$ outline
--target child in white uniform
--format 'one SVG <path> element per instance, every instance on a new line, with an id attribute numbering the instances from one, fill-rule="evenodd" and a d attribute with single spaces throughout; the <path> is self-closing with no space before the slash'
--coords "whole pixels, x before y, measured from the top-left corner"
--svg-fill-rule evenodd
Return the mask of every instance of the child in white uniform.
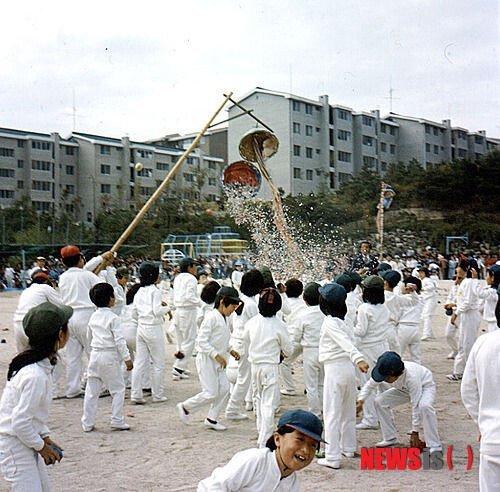
<path id="1" fill-rule="evenodd" d="M 403 306 L 401 308 L 398 326 L 398 332 L 400 347 L 400 351 L 403 356 L 407 350 L 409 354 L 408 360 L 418 363 L 421 363 L 421 343 L 419 331 L 422 315 L 423 304 L 420 298 L 421 280 L 416 277 L 410 276 L 403 279 L 401 291 L 403 296 L 414 292 L 418 299 L 416 303 Z"/>
<path id="2" fill-rule="evenodd" d="M 343 286 L 347 294 L 346 302 L 347 310 L 344 321 L 352 334 L 357 321 L 357 312 L 359 307 L 362 303 L 362 299 L 359 292 L 357 290 L 357 286 L 356 281 L 351 274 L 341 274 L 335 278 L 335 283 Z"/>
<path id="3" fill-rule="evenodd" d="M 14 357 L 9 366 L 7 380 L 0 403 L 0 470 L 15 491 L 50 492 L 51 488 L 45 465 L 53 464 L 62 459 L 62 447 L 49 438 L 50 431 L 47 426 L 52 384 L 51 377 L 52 370 L 57 361 L 57 351 L 65 346 L 69 336 L 67 324 L 74 310 L 68 306 L 57 306 L 48 302 L 44 302 L 30 310 L 23 319 L 24 330 L 29 340 L 30 348 Z"/>
<path id="4" fill-rule="evenodd" d="M 179 416 L 184 423 L 189 424 L 191 413 L 197 411 L 203 406 L 211 404 L 204 425 L 209 429 L 225 431 L 226 427 L 218 422 L 218 418 L 229 393 L 229 384 L 225 370 L 229 356 L 239 359 L 239 354 L 230 348 L 230 331 L 227 318 L 235 311 L 241 302 L 238 296 L 238 291 L 232 287 L 221 287 L 217 293 L 213 310 L 207 314 L 201 325 L 196 342 L 197 355 L 196 360 L 196 365 L 202 389 L 200 393 L 178 404 L 177 409 Z"/>
<path id="5" fill-rule="evenodd" d="M 137 292 L 141 288 L 140 284 L 135 284 L 126 292 L 126 303 L 122 310 L 121 317 L 121 324 L 123 336 L 126 342 L 130 355 L 130 359 L 134 362 L 135 358 L 138 322 L 137 317 L 137 312 L 134 308 L 133 303 L 134 298 Z M 124 378 L 126 387 L 130 387 L 131 383 L 131 372 L 127 370 L 125 365 L 123 366 Z M 149 371 L 146 371 L 145 378 L 143 382 L 143 388 L 150 388 L 150 375 Z"/>
<path id="6" fill-rule="evenodd" d="M 172 370 L 172 375 L 177 378 L 182 379 L 187 379 L 186 369 L 193 353 L 195 342 L 197 335 L 197 317 L 200 300 L 198 295 L 196 274 L 197 270 L 197 262 L 192 258 L 186 257 L 181 259 L 179 263 L 180 273 L 176 275 L 173 285 L 174 299 L 174 321 L 176 337 L 177 350 Z"/>
<path id="7" fill-rule="evenodd" d="M 265 447 L 258 449 L 250 449 L 239 452 L 224 466 L 214 470 L 211 476 L 201 481 L 198 485 L 197 492 L 223 491 L 300 492 L 300 486 L 295 472 L 305 468 L 312 462 L 317 448 L 321 441 L 322 427 L 321 421 L 314 414 L 301 410 L 288 410 L 279 419 L 278 428 L 268 440 Z"/>
<path id="8" fill-rule="evenodd" d="M 359 351 L 365 356 L 365 360 L 372 368 L 381 354 L 388 350 L 388 338 L 389 320 L 390 314 L 388 309 L 385 305 L 384 288 L 384 280 L 378 276 L 372 275 L 365 278 L 362 283 L 363 293 L 363 303 L 358 310 L 357 323 L 354 329 L 354 334 L 357 338 L 355 344 Z M 379 428 L 372 397 L 365 404 L 362 421 L 355 427 L 360 430 Z M 364 384 L 370 377 L 365 373 L 359 373 L 361 384 Z"/>
<path id="9" fill-rule="evenodd" d="M 446 311 L 447 316 L 449 316 L 445 330 L 446 341 L 451 349 L 451 352 L 447 355 L 447 359 L 453 360 L 456 356 L 458 352 L 458 330 L 456 325 L 451 323 L 451 315 L 455 312 L 457 300 L 457 295 L 459 286 L 465 277 L 464 271 L 460 270 L 455 276 L 455 279 L 446 299 L 444 307 Z"/>
<path id="10" fill-rule="evenodd" d="M 83 255 L 77 246 L 71 245 L 61 248 L 61 258 L 67 269 L 59 278 L 59 289 L 63 303 L 73 308 L 74 312 L 69 324 L 69 331 L 70 335 L 65 352 L 66 360 L 66 398 L 74 398 L 82 396 L 81 383 L 83 354 L 89 355 L 89 347 L 87 335 L 88 322 L 95 308 L 89 297 L 89 291 L 95 284 L 102 282 L 100 278 L 87 268 L 95 267 L 104 261 L 113 258 L 113 254 L 109 252 L 94 258 L 86 265 Z"/>
<path id="11" fill-rule="evenodd" d="M 40 269 L 35 269 L 32 274 L 32 283 L 29 288 L 25 289 L 20 295 L 17 308 L 14 314 L 14 328 L 17 352 L 21 352 L 29 348 L 28 338 L 24 332 L 22 321 L 25 315 L 30 309 L 44 302 L 50 302 L 57 305 L 63 305 L 62 299 L 57 291 L 53 288 L 48 274 L 44 271 Z"/>
<path id="12" fill-rule="evenodd" d="M 486 286 L 481 285 L 478 281 L 475 286 L 477 296 L 484 301 L 483 318 L 487 324 L 487 331 L 490 332 L 498 329 L 495 311 L 499 297 L 497 292 L 500 282 L 500 265 L 493 265 L 491 268 L 487 269 L 486 278 Z M 477 278 L 477 274 L 476 270 L 472 270 L 472 278 Z"/>
<path id="13" fill-rule="evenodd" d="M 94 312 L 89 321 L 89 339 L 91 350 L 88 368 L 88 375 L 81 421 L 84 432 L 91 432 L 94 428 L 100 391 L 105 388 L 110 392 L 112 400 L 111 430 L 127 430 L 131 428 L 125 421 L 123 415 L 123 408 L 125 393 L 125 384 L 122 371 L 122 365 L 124 361 L 128 371 L 132 370 L 133 364 L 122 332 L 120 319 L 111 309 L 115 301 L 113 285 L 106 283 L 98 283 L 90 290 L 90 298 L 98 309 Z"/>
<path id="14" fill-rule="evenodd" d="M 145 404 L 142 387 L 146 371 L 149 371 L 151 359 L 153 365 L 151 386 L 153 403 L 162 403 L 168 399 L 164 394 L 165 344 L 165 335 L 163 327 L 165 317 L 169 309 L 164 302 L 160 291 L 157 286 L 159 279 L 159 267 L 152 262 L 143 262 L 140 267 L 141 286 L 134 298 L 133 305 L 137 313 L 138 325 L 136 344 L 136 355 L 132 377 L 131 400 L 136 404 Z"/>
<path id="15" fill-rule="evenodd" d="M 457 293 L 457 304 L 456 311 L 451 318 L 451 322 L 457 326 L 459 330 L 459 342 L 458 353 L 455 359 L 453 373 L 446 376 L 451 381 L 460 381 L 464 370 L 467 359 L 471 349 L 477 338 L 481 321 L 481 316 L 479 310 L 479 299 L 477 295 L 477 285 L 479 281 L 475 278 L 471 278 L 472 274 L 471 269 L 477 270 L 477 264 L 473 261 L 461 260 L 456 272 L 468 276 L 460 283 Z"/>
<path id="16" fill-rule="evenodd" d="M 302 297 L 303 289 L 303 285 L 301 281 L 297 279 L 290 279 L 285 282 L 286 294 L 286 302 L 289 310 L 286 314 L 285 321 L 287 326 L 290 339 L 293 340 L 295 336 L 295 331 L 297 327 L 297 320 L 299 315 L 306 307 Z M 294 351 L 280 364 L 281 394 L 295 397 L 296 393 L 295 382 L 293 378 L 292 369 L 293 364 L 300 355 L 302 351 L 302 346 L 294 346 Z"/>
<path id="17" fill-rule="evenodd" d="M 500 490 L 500 391 L 500 370 L 498 359 L 500 351 L 500 330 L 497 329 L 478 338 L 471 351 L 465 369 L 461 385 L 461 394 L 463 403 L 467 411 L 473 420 L 478 426 L 480 434 L 479 486 L 481 492 L 495 492 Z"/>
<path id="18" fill-rule="evenodd" d="M 259 433 L 258 440 L 258 447 L 265 447 L 267 439 L 271 436 L 274 425 L 274 416 L 279 403 L 279 365 L 282 356 L 287 356 L 293 352 L 293 345 L 289 337 L 286 325 L 276 316 L 282 305 L 282 300 L 278 291 L 273 288 L 266 288 L 260 294 L 258 308 L 260 313 L 245 324 L 244 339 L 247 348 L 248 358 L 251 364 L 252 376 L 252 383 L 257 429 Z"/>
<path id="19" fill-rule="evenodd" d="M 240 298 L 243 304 L 233 315 L 233 330 L 230 344 L 239 354 L 239 358 L 235 363 L 237 364 L 235 381 L 226 410 L 226 418 L 233 420 L 242 420 L 247 418 L 246 414 L 241 411 L 245 400 L 247 404 L 252 402 L 251 381 L 251 368 L 245 344 L 243 339 L 245 326 L 248 321 L 258 314 L 258 308 L 254 298 L 261 290 L 263 286 L 264 280 L 262 275 L 259 271 L 254 269 L 245 273 L 242 278 L 240 288 Z"/>
<path id="20" fill-rule="evenodd" d="M 392 387 L 380 393 L 375 399 L 375 405 L 382 432 L 383 440 L 377 443 L 376 447 L 389 447 L 398 443 L 397 433 L 394 423 L 392 408 L 410 402 L 412 409 L 412 430 L 410 441 L 410 447 L 419 447 L 420 443 L 419 431 L 421 418 L 423 422 L 425 441 L 431 452 L 442 450 L 438 429 L 436 413 L 434 407 L 436 388 L 431 371 L 421 365 L 408 361 L 402 361 L 398 353 L 387 352 L 381 355 L 371 373 L 371 378 L 363 387 L 358 395 L 357 410 L 361 411 L 363 404 L 370 395 L 384 382 L 392 385 Z"/>
<path id="21" fill-rule="evenodd" d="M 363 355 L 357 350 L 348 334 L 350 330 L 343 320 L 347 311 L 346 300 L 347 293 L 341 285 L 334 283 L 321 286 L 319 304 L 322 312 L 326 316 L 322 325 L 319 346 L 319 361 L 324 364 L 325 377 L 324 386 L 323 412 L 325 423 L 325 458 L 318 459 L 318 464 L 336 469 L 340 468 L 342 454 L 347 457 L 354 457 L 357 445 L 356 440 L 356 383 L 355 364 L 362 373 L 367 373 L 368 367 Z"/>
<path id="22" fill-rule="evenodd" d="M 421 340 L 426 341 L 433 339 L 434 337 L 432 329 L 432 317 L 434 314 L 437 304 L 437 290 L 438 286 L 436 278 L 431 277 L 429 270 L 423 267 L 418 270 L 419 277 L 422 283 L 421 294 L 423 302 L 422 316 L 423 324 L 423 328 Z"/>
<path id="23" fill-rule="evenodd" d="M 322 412 L 323 404 L 323 392 L 324 370 L 323 365 L 319 360 L 319 350 L 320 332 L 325 316 L 321 310 L 319 304 L 319 290 L 320 284 L 313 282 L 306 285 L 302 296 L 307 307 L 299 313 L 293 343 L 302 347 L 303 353 L 303 361 L 304 383 L 309 407 L 309 411 L 320 417 Z"/>

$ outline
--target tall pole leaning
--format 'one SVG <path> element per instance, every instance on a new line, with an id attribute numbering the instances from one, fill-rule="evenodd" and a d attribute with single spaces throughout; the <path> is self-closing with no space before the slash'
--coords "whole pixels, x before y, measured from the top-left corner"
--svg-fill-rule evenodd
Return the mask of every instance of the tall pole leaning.
<path id="1" fill-rule="evenodd" d="M 180 158 L 153 194 L 146 202 L 137 214 L 115 243 L 111 249 L 113 253 L 117 252 L 118 250 L 127 239 L 147 212 L 155 202 L 174 176 L 179 168 L 184 162 L 191 152 L 197 146 L 199 141 L 217 116 L 231 98 L 233 93 L 231 91 L 227 96 L 226 94 L 224 100 L 188 148 Z"/>

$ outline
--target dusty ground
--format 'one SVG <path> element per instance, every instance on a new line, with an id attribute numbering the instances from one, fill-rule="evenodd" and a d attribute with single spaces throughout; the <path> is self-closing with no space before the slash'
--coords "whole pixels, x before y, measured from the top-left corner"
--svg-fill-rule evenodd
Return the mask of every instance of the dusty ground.
<path id="1" fill-rule="evenodd" d="M 184 426 L 178 419 L 174 408 L 177 402 L 196 393 L 199 388 L 197 379 L 173 383 L 167 374 L 166 385 L 169 402 L 159 405 L 135 406 L 126 401 L 125 412 L 132 412 L 134 416 L 127 419 L 134 429 L 129 432 L 110 432 L 109 425 L 110 398 L 102 398 L 99 403 L 97 427 L 93 433 L 83 434 L 80 424 L 82 400 L 55 400 L 52 405 L 49 425 L 52 431 L 51 437 L 64 447 L 64 458 L 61 463 L 51 467 L 49 472 L 55 491 L 194 491 L 199 480 L 209 475 L 216 466 L 226 463 L 235 452 L 254 446 L 257 440 L 254 419 L 244 422 L 230 423 L 227 432 L 220 433 L 203 429 L 203 412 L 193 416 L 193 426 Z M 433 372 L 438 387 L 436 404 L 443 447 L 453 446 L 453 470 L 425 471 L 361 471 L 359 459 L 345 459 L 341 470 L 324 469 L 313 463 L 299 474 L 303 491 L 357 490 L 390 491 L 423 490 L 472 491 L 478 490 L 478 459 L 477 430 L 462 406 L 459 393 L 459 384 L 448 382 L 444 376 L 451 371 L 452 363 L 445 358 L 448 352 L 444 336 L 446 317 L 440 304 L 434 317 L 436 340 L 423 343 L 423 361 Z M 0 389 L 4 386 L 7 366 L 15 351 L 11 321 L 17 302 L 18 293 L 0 293 L 0 337 L 8 342 L 0 345 Z M 396 412 L 401 441 L 407 442 L 406 430 L 410 428 L 410 408 L 406 406 Z M 283 397 L 280 409 L 306 408 L 305 396 Z M 359 446 L 371 446 L 380 439 L 379 431 L 359 431 L 358 436 Z M 474 463 L 471 471 L 466 471 L 466 444 L 471 444 L 474 454 Z M 173 350 L 172 346 L 167 346 L 169 367 L 171 362 Z M 441 282 L 442 299 L 449 283 Z M 0 490 L 8 490 L 6 483 L 0 479 Z M 296 371 L 299 382 L 301 371 Z M 300 394 L 304 386 L 300 383 Z"/>

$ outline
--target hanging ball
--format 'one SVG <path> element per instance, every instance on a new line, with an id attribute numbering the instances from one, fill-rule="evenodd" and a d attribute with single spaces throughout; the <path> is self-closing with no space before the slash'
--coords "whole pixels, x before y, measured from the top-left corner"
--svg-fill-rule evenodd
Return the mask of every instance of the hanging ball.
<path id="1" fill-rule="evenodd" d="M 143 164 L 139 162 L 135 164 L 135 169 L 138 173 L 139 172 L 143 170 Z"/>

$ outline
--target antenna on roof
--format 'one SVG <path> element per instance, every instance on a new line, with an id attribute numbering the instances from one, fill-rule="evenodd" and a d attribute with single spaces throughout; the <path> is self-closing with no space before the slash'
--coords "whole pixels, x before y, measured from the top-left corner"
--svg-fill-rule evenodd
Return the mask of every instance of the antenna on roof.
<path id="1" fill-rule="evenodd" d="M 390 100 L 390 113 L 394 112 L 393 111 L 393 99 L 400 99 L 398 98 L 393 96 L 393 94 L 395 90 L 392 85 L 392 76 L 391 74 L 390 81 L 389 96 L 384 98 Z"/>
<path id="2" fill-rule="evenodd" d="M 76 131 L 76 102 L 75 89 L 73 86 L 73 103 L 72 107 L 73 123 L 73 131 Z"/>

